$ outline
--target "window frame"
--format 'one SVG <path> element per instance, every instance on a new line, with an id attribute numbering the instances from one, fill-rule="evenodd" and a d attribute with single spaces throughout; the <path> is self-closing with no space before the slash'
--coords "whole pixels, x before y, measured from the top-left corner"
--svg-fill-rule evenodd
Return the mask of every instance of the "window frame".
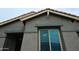
<path id="1" fill-rule="evenodd" d="M 49 39 L 48 38 L 49 42 L 50 51 L 52 51 L 51 48 L 51 43 L 50 38 L 50 34 L 49 30 L 58 30 L 59 41 L 60 45 L 61 51 L 63 51 L 62 43 L 60 34 L 60 30 L 57 28 L 53 28 L 51 29 L 39 29 L 38 34 L 39 32 L 39 51 L 41 51 L 41 43 L 40 45 L 41 41 L 40 36 L 40 31 L 43 30 L 47 30 L 48 31 L 48 35 Z"/>

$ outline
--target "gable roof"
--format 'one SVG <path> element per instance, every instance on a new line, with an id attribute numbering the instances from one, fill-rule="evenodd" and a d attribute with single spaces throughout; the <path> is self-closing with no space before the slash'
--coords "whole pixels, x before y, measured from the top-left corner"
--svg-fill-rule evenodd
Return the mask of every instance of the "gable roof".
<path id="1" fill-rule="evenodd" d="M 19 20 L 32 15 L 36 13 L 33 11 L 30 12 L 22 15 L 21 15 L 11 19 L 4 21 L 0 23 L 0 26 L 13 22 L 17 20 Z"/>
<path id="2" fill-rule="evenodd" d="M 79 21 L 79 16 L 73 15 L 69 13 L 58 11 L 53 9 L 47 8 L 46 9 L 36 12 L 33 11 L 22 15 L 11 19 L 0 23 L 0 26 L 10 23 L 17 20 L 24 21 L 29 19 L 40 15 L 44 13 L 47 13 L 48 16 L 50 13 L 55 14 L 69 18 Z"/>
<path id="3" fill-rule="evenodd" d="M 53 13 L 51 14 L 55 14 L 69 18 L 74 19 L 78 21 L 79 21 L 79 17 L 75 15 L 73 15 L 69 13 L 58 11 L 53 9 L 47 8 L 46 9 L 39 11 L 35 14 L 26 18 L 21 19 L 21 21 L 24 21 L 37 16 L 42 14 L 46 12 L 48 13 L 46 14 Z"/>

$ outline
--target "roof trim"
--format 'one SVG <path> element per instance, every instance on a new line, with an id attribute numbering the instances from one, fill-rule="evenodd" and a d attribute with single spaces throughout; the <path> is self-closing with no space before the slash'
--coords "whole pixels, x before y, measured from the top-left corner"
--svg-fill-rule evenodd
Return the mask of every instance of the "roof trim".
<path id="1" fill-rule="evenodd" d="M 18 20 L 20 19 L 12 19 L 14 20 L 10 19 L 12 20 L 8 20 L 0 23 L 0 26 L 10 23 L 14 21 Z"/>
<path id="2" fill-rule="evenodd" d="M 51 9 L 47 8 L 49 9 L 47 9 L 40 11 L 37 13 L 33 15 L 26 18 L 21 19 L 21 21 L 24 21 L 37 16 L 42 14 L 46 12 L 47 12 L 47 14 L 51 13 L 55 14 L 69 18 L 74 19 L 78 21 L 79 21 L 79 20 L 78 16 L 67 13 L 58 11 Z"/>
<path id="3" fill-rule="evenodd" d="M 35 14 L 26 18 L 21 19 L 21 21 L 24 21 L 31 18 L 35 17 L 44 13 L 48 11 L 46 10 L 44 11 L 42 11 Z"/>
<path id="4" fill-rule="evenodd" d="M 50 11 L 50 12 L 58 15 L 63 16 L 74 19 L 79 21 L 79 18 L 74 16 L 69 15 L 61 13 Z"/>
<path id="5" fill-rule="evenodd" d="M 47 13 L 47 17 L 50 13 L 55 14 L 69 18 L 79 21 L 79 17 L 78 16 L 67 13 L 55 10 L 48 8 L 45 9 L 37 12 L 35 12 L 33 11 L 19 16 L 6 21 L 0 23 L 0 26 L 5 25 L 9 23 L 13 22 L 17 20 L 24 21 L 29 19 L 40 15 L 44 13 Z"/>
<path id="6" fill-rule="evenodd" d="M 27 13 L 16 17 L 8 20 L 4 21 L 0 23 L 0 26 L 10 23 L 14 21 L 20 20 L 21 19 L 32 15 L 36 13 L 33 11 L 28 13 Z"/>

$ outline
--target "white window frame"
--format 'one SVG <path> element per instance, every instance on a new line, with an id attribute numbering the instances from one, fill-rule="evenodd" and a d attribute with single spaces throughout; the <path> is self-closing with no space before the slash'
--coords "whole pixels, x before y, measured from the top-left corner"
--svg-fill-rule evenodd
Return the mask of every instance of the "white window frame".
<path id="1" fill-rule="evenodd" d="M 53 51 L 51 50 L 51 46 L 50 35 L 49 30 L 55 30 L 53 29 L 39 29 L 38 33 L 39 31 L 39 51 L 41 51 L 41 46 L 40 41 L 41 43 L 40 39 L 41 41 L 40 36 L 40 31 L 43 30 L 48 30 L 48 36 L 49 40 L 48 38 L 49 42 L 50 51 Z M 61 50 L 62 52 L 63 50 L 62 44 L 61 40 L 60 33 L 59 29 L 55 29 L 58 30 L 59 39 Z"/>

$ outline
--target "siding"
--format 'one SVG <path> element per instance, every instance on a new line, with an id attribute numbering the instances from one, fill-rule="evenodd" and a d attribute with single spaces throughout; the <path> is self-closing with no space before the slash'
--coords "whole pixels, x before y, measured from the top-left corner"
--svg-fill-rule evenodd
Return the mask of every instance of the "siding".
<path id="1" fill-rule="evenodd" d="M 37 33 L 24 33 L 24 36 L 21 49 L 23 51 L 37 51 L 37 44 L 38 46 L 37 39 Z"/>
<path id="2" fill-rule="evenodd" d="M 0 27 L 0 50 L 3 48 L 6 37 L 6 33 L 10 33 L 19 32 L 23 32 L 24 26 L 22 22 L 18 21 L 11 23 L 4 26 Z"/>
<path id="3" fill-rule="evenodd" d="M 79 46 L 76 45 L 79 45 L 79 41 L 77 36 L 76 31 L 79 31 L 79 23 L 78 22 L 74 22 L 70 21 L 73 19 L 70 19 L 59 16 L 52 14 L 51 16 L 51 14 L 48 16 L 45 14 L 41 15 L 38 17 L 33 18 L 28 20 L 30 21 L 26 21 L 25 27 L 25 31 L 23 32 L 37 32 L 38 34 L 37 29 L 38 28 L 34 26 L 41 26 L 39 25 L 46 26 L 51 26 L 57 24 L 55 25 L 60 24 L 64 25 L 62 26 L 61 27 L 61 32 L 63 37 L 62 41 L 63 39 L 66 50 L 79 50 Z M 36 50 L 35 47 L 36 49 L 36 44 L 33 44 L 37 42 L 38 41 L 35 41 L 34 37 L 36 37 L 35 34 L 33 34 L 29 33 L 31 34 L 27 33 L 29 34 L 24 34 L 23 42 L 22 46 L 22 50 Z M 35 36 L 32 36 L 33 35 Z M 31 44 L 33 45 L 30 45 Z"/>
<path id="4" fill-rule="evenodd" d="M 79 51 L 79 45 L 78 47 L 79 43 L 79 39 L 76 33 L 77 32 L 63 32 L 64 42 L 65 40 L 66 50 L 69 51 Z"/>
<path id="5" fill-rule="evenodd" d="M 22 32 L 24 27 L 23 23 L 20 21 L 15 21 L 15 22 L 8 24 L 2 27 L 0 27 L 0 32 Z"/>

